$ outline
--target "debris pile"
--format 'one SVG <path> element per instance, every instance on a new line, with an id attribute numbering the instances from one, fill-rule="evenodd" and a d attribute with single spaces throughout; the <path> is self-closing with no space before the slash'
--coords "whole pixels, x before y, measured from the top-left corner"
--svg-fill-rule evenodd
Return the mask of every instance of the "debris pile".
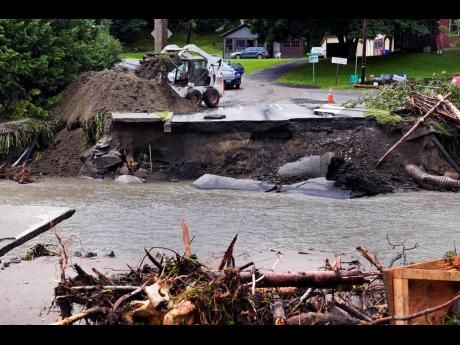
<path id="1" fill-rule="evenodd" d="M 20 184 L 24 184 L 37 182 L 37 178 L 31 172 L 29 167 L 25 162 L 21 165 L 13 167 L 7 165 L 7 163 L 2 164 L 4 165 L 0 165 L 0 179 L 5 179 L 14 181 Z"/>
<path id="2" fill-rule="evenodd" d="M 420 92 L 414 91 L 407 97 L 404 108 L 398 110 L 395 112 L 402 112 L 400 113 L 409 112 L 413 114 L 418 114 L 423 115 L 429 112 L 440 100 L 439 96 L 435 97 L 436 96 L 431 97 Z M 449 125 L 455 127 L 460 128 L 460 111 L 453 103 L 446 99 L 434 108 L 436 109 L 432 113 L 432 115 L 436 116 L 438 119 L 443 120 Z"/>
<path id="3" fill-rule="evenodd" d="M 373 272 L 362 272 L 355 266 L 344 269 L 339 256 L 333 264 L 326 261 L 325 270 L 298 272 L 274 273 L 275 267 L 281 258 L 279 255 L 270 272 L 260 272 L 252 262 L 236 268 L 233 256 L 233 248 L 238 236 L 235 236 L 217 267 L 209 267 L 201 263 L 191 250 L 187 224 L 183 220 L 181 229 L 186 253 L 182 255 L 170 249 L 158 247 L 145 250 L 145 256 L 137 268 L 130 267 L 130 273 L 107 276 L 93 268 L 94 275 L 86 272 L 76 263 L 72 266 L 76 273 L 76 277 L 68 278 L 65 273 L 67 256 L 61 257 L 62 280 L 55 289 L 55 304 L 59 307 L 62 319 L 54 324 L 70 324 L 83 319 L 92 324 L 138 324 L 149 325 L 172 324 L 190 325 L 195 324 L 342 324 L 371 324 L 388 315 L 382 275 L 383 267 L 374 256 L 359 246 L 359 250 L 380 270 Z M 152 250 L 162 248 L 174 254 L 170 257 L 150 254 Z"/>

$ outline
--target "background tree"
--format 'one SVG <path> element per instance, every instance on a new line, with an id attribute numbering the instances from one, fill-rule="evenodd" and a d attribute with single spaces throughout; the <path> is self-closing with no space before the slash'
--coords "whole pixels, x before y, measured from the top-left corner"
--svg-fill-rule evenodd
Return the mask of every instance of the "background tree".
<path id="1" fill-rule="evenodd" d="M 148 26 L 148 21 L 144 19 L 116 19 L 118 20 L 113 20 L 110 29 L 110 33 L 115 37 L 121 41 L 121 42 L 126 43 L 132 42 L 138 38 L 140 33 L 142 33 Z"/>
<path id="2" fill-rule="evenodd" d="M 54 105 L 57 99 L 56 95 L 80 73 L 91 70 L 99 70 L 110 67 L 118 59 L 118 55 L 121 50 L 120 43 L 109 34 L 110 21 L 84 19 L 34 20 L 0 19 L 0 117 L 11 119 L 16 119 L 26 117 L 34 117 L 47 118 L 50 107 Z"/>

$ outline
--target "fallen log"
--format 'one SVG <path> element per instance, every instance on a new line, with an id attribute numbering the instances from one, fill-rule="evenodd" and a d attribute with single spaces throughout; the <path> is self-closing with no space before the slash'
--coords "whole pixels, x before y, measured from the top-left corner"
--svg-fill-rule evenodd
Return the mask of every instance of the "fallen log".
<path id="1" fill-rule="evenodd" d="M 277 325 L 285 325 L 286 323 L 286 318 L 282 299 L 277 295 L 274 298 L 273 310 L 273 314 L 274 324 Z"/>
<path id="2" fill-rule="evenodd" d="M 94 307 L 86 310 L 73 315 L 51 324 L 52 325 L 67 325 L 72 324 L 77 321 L 95 314 L 107 314 L 109 313 L 111 309 L 107 307 Z"/>
<path id="3" fill-rule="evenodd" d="M 378 275 L 380 273 L 363 273 L 359 271 L 306 271 L 308 272 L 290 273 L 264 273 L 264 278 L 257 283 L 258 287 L 304 287 L 327 288 L 336 287 L 339 285 L 360 285 L 365 283 L 366 281 L 365 277 Z M 252 276 L 251 272 L 240 272 L 240 278 L 242 283 L 250 283 L 252 280 Z"/>
<path id="4" fill-rule="evenodd" d="M 372 264 L 381 272 L 383 272 L 384 268 L 383 266 L 378 260 L 375 256 L 370 253 L 365 249 L 361 246 L 356 247 L 357 252 L 358 251 Z"/>
<path id="5" fill-rule="evenodd" d="M 438 97 L 439 101 L 424 115 L 418 119 L 414 125 L 401 137 L 390 149 L 388 149 L 378 161 L 376 165 L 377 169 L 385 159 L 385 158 L 389 156 L 391 152 L 399 146 L 423 121 L 430 115 L 435 111 L 437 107 L 445 101 L 452 93 L 453 92 L 449 92 L 446 96 L 437 95 L 440 97 Z"/>
<path id="6" fill-rule="evenodd" d="M 286 321 L 286 325 L 349 325 L 360 324 L 361 322 L 350 317 L 348 317 L 338 312 L 336 308 L 334 308 L 327 313 L 313 312 L 302 313 L 298 315 L 290 317 Z"/>

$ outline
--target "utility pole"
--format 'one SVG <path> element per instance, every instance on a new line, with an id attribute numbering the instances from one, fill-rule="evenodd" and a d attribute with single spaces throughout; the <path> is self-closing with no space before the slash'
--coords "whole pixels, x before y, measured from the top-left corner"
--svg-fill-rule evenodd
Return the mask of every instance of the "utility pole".
<path id="1" fill-rule="evenodd" d="M 168 19 L 154 19 L 154 37 L 155 51 L 156 53 L 160 53 L 165 46 L 167 45 L 168 33 Z"/>
<path id="2" fill-rule="evenodd" d="M 366 63 L 366 57 L 367 37 L 367 19 L 363 19 L 363 40 L 362 59 L 362 64 L 361 83 L 364 83 L 366 78 L 365 79 L 366 73 L 365 75 Z"/>

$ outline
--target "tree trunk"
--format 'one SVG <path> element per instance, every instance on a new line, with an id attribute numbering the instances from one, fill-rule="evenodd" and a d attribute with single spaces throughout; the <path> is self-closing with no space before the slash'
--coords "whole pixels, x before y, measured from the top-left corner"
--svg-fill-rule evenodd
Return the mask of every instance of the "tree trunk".
<path id="1" fill-rule="evenodd" d="M 257 287 L 304 287 L 327 288 L 336 287 L 340 285 L 362 285 L 365 281 L 365 277 L 366 275 L 359 271 L 307 271 L 309 272 L 287 273 L 265 273 L 263 279 L 257 283 Z M 250 283 L 252 280 L 252 276 L 251 272 L 240 272 L 241 283 Z"/>

